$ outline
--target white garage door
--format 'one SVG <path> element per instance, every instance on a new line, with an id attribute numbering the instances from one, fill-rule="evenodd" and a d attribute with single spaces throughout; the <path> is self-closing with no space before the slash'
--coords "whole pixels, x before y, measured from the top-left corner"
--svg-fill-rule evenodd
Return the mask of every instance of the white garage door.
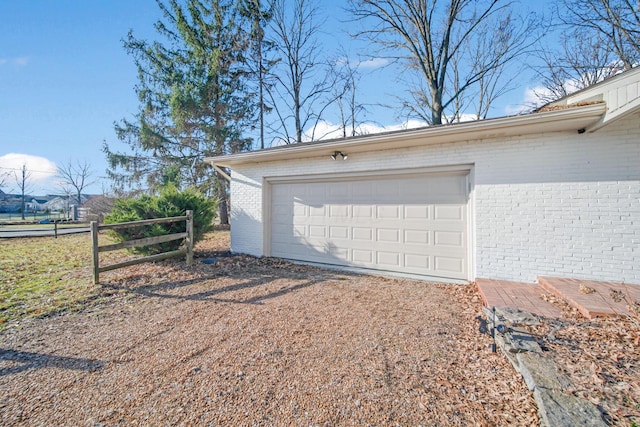
<path id="1" fill-rule="evenodd" d="M 468 172 L 462 171 L 455 173 L 380 176 L 333 180 L 278 182 L 271 185 L 271 256 L 297 260 L 457 279 L 467 279 L 468 235 Z"/>

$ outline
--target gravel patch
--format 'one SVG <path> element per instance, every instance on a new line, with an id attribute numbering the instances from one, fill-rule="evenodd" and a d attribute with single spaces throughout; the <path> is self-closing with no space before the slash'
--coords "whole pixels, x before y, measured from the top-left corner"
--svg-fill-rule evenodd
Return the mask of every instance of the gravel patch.
<path id="1" fill-rule="evenodd" d="M 197 246 L 195 267 L 188 268 L 178 261 L 132 267 L 104 274 L 104 296 L 82 311 L 26 321 L 0 333 L 0 425 L 427 425 L 431 426 L 480 425 L 538 425 L 537 409 L 530 392 L 502 354 L 492 353 L 490 336 L 478 332 L 481 301 L 472 285 L 444 285 L 411 280 L 358 275 L 228 253 L 228 232 L 218 232 Z"/>

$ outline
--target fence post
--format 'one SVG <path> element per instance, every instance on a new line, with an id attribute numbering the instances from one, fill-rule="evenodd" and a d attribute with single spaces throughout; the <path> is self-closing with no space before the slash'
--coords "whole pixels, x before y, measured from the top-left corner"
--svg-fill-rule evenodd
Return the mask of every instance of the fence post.
<path id="1" fill-rule="evenodd" d="M 93 279 L 95 285 L 99 284 L 99 266 L 98 243 L 98 230 L 99 232 L 98 224 L 95 220 L 90 222 L 90 227 L 92 243 L 92 248 L 93 270 Z"/>
<path id="2" fill-rule="evenodd" d="M 186 223 L 186 230 L 187 234 L 186 241 L 186 250 L 187 248 L 186 261 L 188 266 L 192 266 L 193 262 L 193 210 L 187 210 L 186 213 L 187 218 Z"/>
<path id="3" fill-rule="evenodd" d="M 58 234 L 58 228 L 57 221 L 56 223 L 54 219 L 54 235 L 57 240 Z"/>

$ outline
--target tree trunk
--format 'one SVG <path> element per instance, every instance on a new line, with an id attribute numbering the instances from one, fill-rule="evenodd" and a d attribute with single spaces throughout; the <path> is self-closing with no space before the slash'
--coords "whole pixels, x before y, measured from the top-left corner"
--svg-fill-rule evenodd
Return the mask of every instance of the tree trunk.
<path id="1" fill-rule="evenodd" d="M 218 178 L 215 185 L 216 191 L 216 196 L 218 200 L 218 212 L 221 225 L 229 225 L 228 204 L 228 198 L 227 187 L 226 183 L 222 178 Z"/>
<path id="2" fill-rule="evenodd" d="M 228 225 L 229 223 L 228 210 L 228 205 L 226 199 L 226 198 L 219 200 L 218 210 L 219 208 L 219 214 L 220 224 L 224 225 Z"/>

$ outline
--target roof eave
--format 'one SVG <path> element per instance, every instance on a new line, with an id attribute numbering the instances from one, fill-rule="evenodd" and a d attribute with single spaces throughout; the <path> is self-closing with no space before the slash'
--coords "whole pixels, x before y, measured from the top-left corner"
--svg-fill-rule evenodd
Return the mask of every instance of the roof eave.
<path id="1" fill-rule="evenodd" d="M 546 112 L 461 123 L 457 124 L 369 135 L 336 140 L 320 141 L 309 144 L 296 144 L 262 150 L 205 158 L 204 162 L 223 167 L 231 167 L 242 164 L 303 158 L 324 154 L 328 155 L 334 151 L 344 151 L 349 154 L 357 152 L 384 150 L 462 141 L 475 141 L 524 135 L 555 132 L 580 131 L 593 125 L 601 119 L 606 110 L 606 104 L 596 104 Z"/>

